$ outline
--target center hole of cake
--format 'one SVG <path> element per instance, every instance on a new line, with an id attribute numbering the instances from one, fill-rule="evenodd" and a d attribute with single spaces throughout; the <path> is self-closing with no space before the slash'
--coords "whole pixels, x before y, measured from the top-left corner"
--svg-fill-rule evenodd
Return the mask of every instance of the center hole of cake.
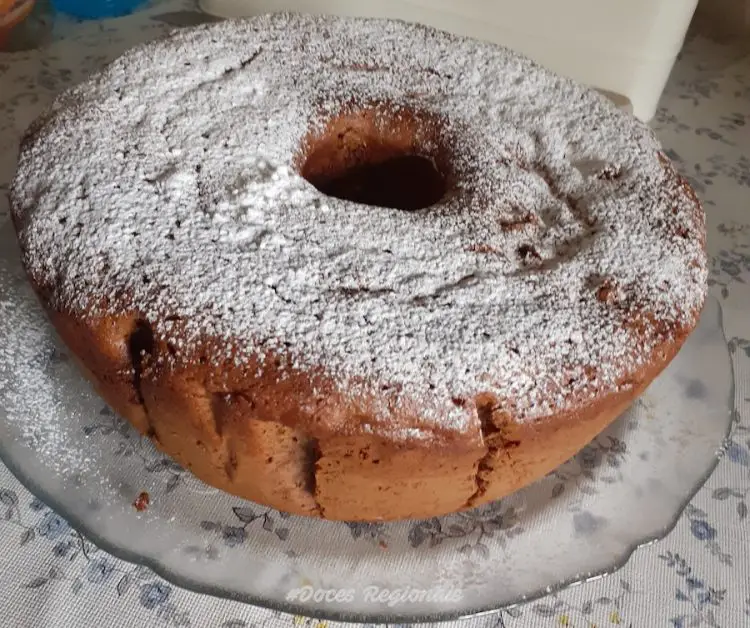
<path id="1" fill-rule="evenodd" d="M 420 210 L 434 205 L 444 196 L 446 189 L 445 177 L 431 158 L 415 153 L 411 147 L 405 147 L 373 137 L 364 137 L 355 133 L 340 132 L 316 143 L 308 153 L 301 169 L 301 175 L 324 195 L 366 205 L 410 211 Z"/>

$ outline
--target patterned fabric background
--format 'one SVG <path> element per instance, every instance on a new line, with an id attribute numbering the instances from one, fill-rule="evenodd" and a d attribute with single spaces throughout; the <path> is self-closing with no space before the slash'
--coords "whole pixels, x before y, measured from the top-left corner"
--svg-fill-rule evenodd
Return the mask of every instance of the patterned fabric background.
<path id="1" fill-rule="evenodd" d="M 450 625 L 471 628 L 575 626 L 585 628 L 670 626 L 677 628 L 700 626 L 736 627 L 750 625 L 750 388 L 750 316 L 750 159 L 750 41 L 718 41 L 698 32 L 691 34 L 671 78 L 653 126 L 681 171 L 687 175 L 704 201 L 708 216 L 713 292 L 721 299 L 736 379 L 735 425 L 726 455 L 667 539 L 638 550 L 626 566 L 616 573 L 525 606 Z M 0 468 L 0 625 L 12 627 L 75 628 L 106 625 L 110 628 L 187 626 L 219 628 L 286 627 L 333 628 L 342 624 L 286 615 L 188 592 L 163 581 L 147 569 L 125 563 L 97 548 L 19 484 L 6 468 Z M 0 55 L 0 192 L 0 225 L 7 219 L 7 194 L 20 133 L 56 92 L 80 80 L 134 43 L 155 37 L 170 28 L 189 25 L 204 19 L 189 10 L 192 2 L 166 2 L 133 17 L 99 24 L 71 25 L 44 49 Z M 223 540 L 229 544 L 236 541 L 230 534 Z"/>

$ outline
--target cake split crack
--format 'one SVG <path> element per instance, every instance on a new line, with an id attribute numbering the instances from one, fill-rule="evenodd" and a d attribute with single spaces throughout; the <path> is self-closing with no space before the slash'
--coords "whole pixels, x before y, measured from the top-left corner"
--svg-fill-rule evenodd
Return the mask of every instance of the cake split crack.
<path id="1" fill-rule="evenodd" d="M 153 354 L 155 346 L 154 334 L 151 325 L 143 319 L 139 319 L 135 323 L 134 327 L 127 339 L 128 352 L 131 364 L 132 383 L 137 401 L 143 409 L 148 423 L 148 435 L 158 441 L 158 437 L 155 432 L 144 397 L 141 384 L 146 362 Z"/>

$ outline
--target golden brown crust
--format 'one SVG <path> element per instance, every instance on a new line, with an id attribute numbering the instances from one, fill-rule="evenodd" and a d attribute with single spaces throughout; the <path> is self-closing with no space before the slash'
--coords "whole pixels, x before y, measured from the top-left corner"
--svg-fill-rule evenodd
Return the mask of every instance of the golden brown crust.
<path id="1" fill-rule="evenodd" d="M 570 410 L 530 422 L 516 423 L 495 399 L 481 397 L 476 400 L 483 426 L 473 432 L 436 435 L 428 439 L 397 441 L 358 428 L 349 435 L 331 415 L 337 414 L 362 427 L 374 419 L 340 399 L 326 407 L 327 420 L 320 421 L 319 411 L 300 412 L 306 394 L 299 381 L 288 379 L 286 387 L 273 376 L 242 383 L 238 374 L 199 364 L 179 370 L 158 367 L 155 353 L 165 349 L 155 342 L 138 366 L 133 337 L 139 330 L 136 316 L 90 316 L 85 320 L 50 310 L 50 319 L 101 396 L 162 450 L 207 483 L 235 495 L 291 513 L 340 520 L 387 520 L 436 516 L 479 505 L 503 497 L 539 479 L 576 453 L 626 410 L 676 354 L 690 330 L 685 330 L 655 348 L 652 361 L 626 379 L 620 392 L 596 398 Z M 233 392 L 217 390 L 217 382 L 230 383 Z"/>
<path id="2" fill-rule="evenodd" d="M 150 426 L 145 407 L 134 384 L 134 377 L 128 341 L 135 327 L 135 318 L 127 316 L 114 316 L 85 321 L 72 316 L 60 314 L 47 306 L 47 312 L 58 333 L 66 345 L 71 348 L 77 365 L 104 400 L 131 423 L 141 434 L 149 434 Z"/>
<path id="3" fill-rule="evenodd" d="M 485 429 L 485 441 L 488 447 L 488 453 L 480 463 L 477 475 L 477 494 L 468 502 L 471 507 L 504 497 L 543 477 L 578 452 L 627 410 L 674 357 L 688 335 L 682 333 L 678 339 L 667 341 L 654 351 L 652 361 L 624 380 L 620 391 L 582 403 L 575 409 L 561 412 L 533 422 L 519 423 L 509 420 L 499 410 L 492 416 L 493 429 Z"/>

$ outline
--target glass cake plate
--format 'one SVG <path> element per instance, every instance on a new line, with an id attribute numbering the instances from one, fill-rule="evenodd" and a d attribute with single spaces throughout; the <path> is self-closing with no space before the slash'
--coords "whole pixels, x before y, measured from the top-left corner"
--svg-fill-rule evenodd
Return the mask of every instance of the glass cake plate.
<path id="1" fill-rule="evenodd" d="M 161 454 L 102 403 L 77 372 L 33 296 L 20 267 L 14 234 L 7 226 L 0 233 L 0 456 L 15 476 L 90 539 L 115 556 L 147 566 L 177 586 L 284 611 L 323 618 L 359 621 L 429 621 L 450 619 L 508 607 L 620 568 L 638 546 L 664 537 L 716 465 L 731 422 L 733 379 L 718 301 L 709 299 L 699 326 L 670 367 L 626 414 L 571 461 L 526 490 L 477 510 L 429 520 L 383 524 L 333 523 L 290 516 L 228 495 L 205 485 Z M 148 508 L 139 512 L 133 504 L 143 491 L 151 496 Z"/>

